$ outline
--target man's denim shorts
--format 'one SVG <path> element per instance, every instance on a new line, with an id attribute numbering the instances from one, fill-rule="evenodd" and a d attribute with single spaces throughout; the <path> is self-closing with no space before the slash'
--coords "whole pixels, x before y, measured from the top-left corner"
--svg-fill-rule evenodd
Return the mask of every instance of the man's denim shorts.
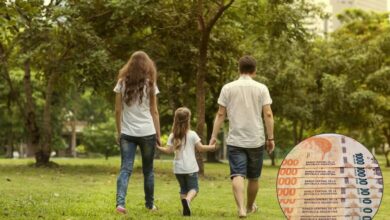
<path id="1" fill-rule="evenodd" d="M 194 190 L 197 192 L 199 191 L 198 182 L 198 174 L 196 171 L 195 173 L 185 174 L 175 174 L 180 186 L 180 194 L 187 194 L 190 190 Z"/>
<path id="2" fill-rule="evenodd" d="M 263 156 L 264 146 L 256 148 L 245 148 L 228 145 L 228 156 L 230 168 L 230 176 L 232 180 L 236 176 L 241 176 L 245 178 L 252 179 L 257 179 L 260 177 L 263 163 Z"/>

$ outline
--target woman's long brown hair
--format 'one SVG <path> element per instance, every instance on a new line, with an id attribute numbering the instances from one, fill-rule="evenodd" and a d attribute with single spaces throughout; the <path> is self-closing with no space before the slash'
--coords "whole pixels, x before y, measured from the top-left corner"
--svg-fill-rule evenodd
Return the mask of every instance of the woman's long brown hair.
<path id="1" fill-rule="evenodd" d="M 145 52 L 141 51 L 135 51 L 131 56 L 127 63 L 121 68 L 118 75 L 118 79 L 123 80 L 125 87 L 124 98 L 124 102 L 128 105 L 134 104 L 137 100 L 141 105 L 144 94 L 144 90 L 146 86 L 146 96 L 154 96 L 155 92 L 154 86 L 156 81 L 156 69 L 154 63 Z"/>
<path id="2" fill-rule="evenodd" d="M 175 112 L 173 126 L 172 130 L 173 136 L 173 146 L 175 150 L 179 150 L 183 144 L 182 141 L 184 137 L 184 145 L 186 141 L 186 135 L 188 131 L 190 128 L 190 124 L 191 112 L 188 108 L 184 107 L 179 107 Z"/>

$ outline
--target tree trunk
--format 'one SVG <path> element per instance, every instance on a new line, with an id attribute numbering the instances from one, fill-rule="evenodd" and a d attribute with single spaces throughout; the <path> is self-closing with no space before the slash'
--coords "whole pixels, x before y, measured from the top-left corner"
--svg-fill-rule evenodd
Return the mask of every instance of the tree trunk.
<path id="1" fill-rule="evenodd" d="M 109 156 L 109 152 L 110 152 L 109 148 L 106 147 L 105 154 L 105 160 L 108 160 Z"/>
<path id="2" fill-rule="evenodd" d="M 24 63 L 24 90 L 26 98 L 25 115 L 25 119 L 26 127 L 28 132 L 27 137 L 27 156 L 32 156 L 37 151 L 40 141 L 40 133 L 38 125 L 37 126 L 36 115 L 34 109 L 34 103 L 32 95 L 32 85 L 31 80 L 30 61 L 28 58 Z"/>
<path id="3" fill-rule="evenodd" d="M 198 64 L 196 84 L 196 93 L 197 115 L 197 124 L 196 129 L 200 137 L 205 141 L 204 137 L 205 113 L 205 90 L 204 86 L 205 80 L 205 76 L 207 72 L 207 56 L 208 44 L 211 32 L 213 27 L 217 21 L 222 15 L 224 11 L 228 9 L 235 0 L 230 0 L 225 6 L 223 1 L 220 2 L 219 7 L 215 14 L 211 14 L 211 18 L 207 21 L 206 17 L 203 13 L 203 0 L 198 0 L 196 5 L 197 9 L 198 17 L 198 23 L 200 30 L 199 55 L 198 60 Z M 196 156 L 199 167 L 199 174 L 204 176 L 204 169 L 203 158 L 201 154 L 197 151 Z"/>
<path id="4" fill-rule="evenodd" d="M 45 92 L 45 102 L 43 116 L 43 123 L 42 136 L 41 140 L 40 149 L 35 153 L 36 165 L 39 166 L 48 166 L 49 164 L 50 157 L 51 151 L 52 137 L 51 114 L 51 107 L 52 97 L 54 89 L 54 84 L 55 84 L 58 77 L 58 73 L 54 70 L 50 75 L 47 84 Z"/>
<path id="5" fill-rule="evenodd" d="M 298 144 L 298 137 L 297 126 L 297 122 L 295 121 L 293 121 L 293 134 L 294 146 Z"/>
<path id="6" fill-rule="evenodd" d="M 13 158 L 13 153 L 14 149 L 12 145 L 8 145 L 8 143 L 5 147 L 6 152 L 5 153 L 5 158 Z"/>
<path id="7" fill-rule="evenodd" d="M 15 90 L 14 89 L 8 70 L 8 57 L 6 51 L 3 45 L 0 42 L 0 61 L 1 65 L 0 69 L 0 73 L 4 75 L 4 77 L 7 82 L 9 86 L 9 90 L 7 102 L 8 117 L 11 119 L 10 122 L 10 126 L 8 130 L 7 140 L 5 144 L 6 152 L 5 157 L 8 158 L 13 158 L 14 144 L 13 122 L 12 117 L 13 119 L 12 102 L 17 99 L 17 94 Z"/>
<path id="8" fill-rule="evenodd" d="M 390 158 L 389 160 L 390 149 L 385 150 L 387 149 L 385 149 L 386 144 L 383 144 L 383 151 L 385 155 L 386 163 L 386 167 L 390 167 Z M 383 133 L 385 137 L 387 142 L 387 146 L 390 148 L 390 128 L 383 128 Z"/>
<path id="9" fill-rule="evenodd" d="M 207 139 L 205 140 L 204 141 L 205 144 L 207 144 L 211 137 L 213 128 L 213 119 L 207 118 L 206 122 L 207 128 Z M 217 151 L 212 151 L 214 152 L 207 152 L 207 162 L 219 162 L 218 158 L 217 157 Z"/>
<path id="10" fill-rule="evenodd" d="M 303 139 L 304 126 L 304 122 L 302 121 L 301 121 L 299 129 L 298 143 L 300 143 Z"/>
<path id="11" fill-rule="evenodd" d="M 276 166 L 276 155 L 274 150 L 270 155 L 269 153 L 269 156 L 271 160 L 271 164 L 272 166 Z"/>
<path id="12" fill-rule="evenodd" d="M 73 157 L 76 157 L 77 156 L 76 153 L 76 143 L 77 139 L 76 126 L 76 121 L 74 118 L 71 122 L 71 150 L 70 148 L 71 152 L 71 156 Z"/>
<path id="13" fill-rule="evenodd" d="M 205 90 L 204 86 L 206 69 L 207 69 L 207 50 L 209 37 L 209 33 L 202 32 L 202 36 L 201 38 L 200 45 L 198 65 L 196 90 L 197 118 L 197 122 L 196 129 L 198 134 L 202 140 L 205 140 L 204 134 L 205 116 Z M 202 176 L 204 174 L 204 170 L 203 157 L 201 153 L 197 152 L 196 156 L 199 167 L 199 172 Z"/>

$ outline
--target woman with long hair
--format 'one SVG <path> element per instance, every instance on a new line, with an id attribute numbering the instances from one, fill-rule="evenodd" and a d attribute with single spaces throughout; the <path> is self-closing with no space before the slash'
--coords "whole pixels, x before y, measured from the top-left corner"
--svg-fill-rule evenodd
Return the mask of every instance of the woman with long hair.
<path id="1" fill-rule="evenodd" d="M 195 156 L 195 149 L 201 152 L 212 151 L 216 151 L 216 145 L 202 145 L 201 141 L 196 132 L 191 130 L 190 127 L 191 113 L 189 109 L 185 107 L 180 107 L 175 112 L 172 132 L 168 139 L 167 147 L 163 147 L 157 146 L 158 149 L 165 153 L 175 153 L 174 164 L 174 172 L 180 186 L 180 196 L 183 209 L 182 214 L 185 216 L 191 216 L 190 202 L 195 198 L 199 190 L 198 183 L 198 174 L 199 168 Z"/>
<path id="2" fill-rule="evenodd" d="M 154 63 L 144 51 L 138 51 L 133 53 L 128 61 L 119 71 L 117 84 L 114 89 L 116 93 L 115 104 L 115 114 L 117 134 L 117 141 L 120 146 L 121 156 L 121 166 L 119 175 L 117 179 L 116 210 L 120 213 L 126 214 L 125 203 L 129 179 L 132 173 L 137 146 L 141 147 L 142 167 L 144 178 L 145 205 L 148 210 L 157 210 L 154 204 L 154 177 L 153 162 L 156 144 L 160 144 L 160 131 L 159 116 L 156 96 L 159 92 L 156 83 L 156 69 Z"/>

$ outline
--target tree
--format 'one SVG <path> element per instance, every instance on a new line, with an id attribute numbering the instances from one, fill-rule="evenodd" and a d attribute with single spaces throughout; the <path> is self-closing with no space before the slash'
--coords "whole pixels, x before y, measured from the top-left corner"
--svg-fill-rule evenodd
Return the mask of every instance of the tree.
<path id="1" fill-rule="evenodd" d="M 379 147 L 389 143 L 387 137 L 389 125 L 389 109 L 387 104 L 389 95 L 388 84 L 390 83 L 389 60 L 389 40 L 388 36 L 389 32 L 389 22 L 386 14 L 382 14 L 370 13 L 359 10 L 349 10 L 338 18 L 343 22 L 343 26 L 329 37 L 329 39 L 322 43 L 323 53 L 321 57 L 313 65 L 312 69 L 315 71 L 318 78 L 318 95 L 320 98 L 320 111 L 317 112 L 319 121 L 322 121 L 322 128 L 334 132 L 338 131 L 356 138 L 361 141 L 369 148 L 377 148 L 381 150 Z M 381 132 L 382 138 L 379 137 L 378 132 Z M 386 155 L 387 163 L 389 163 L 388 155 Z"/>
<path id="2" fill-rule="evenodd" d="M 5 7 L 5 11 L 3 15 L 17 35 L 15 42 L 18 46 L 14 52 L 21 58 L 24 68 L 24 93 L 27 101 L 19 106 L 25 105 L 25 118 L 28 136 L 28 140 L 29 146 L 33 148 L 35 155 L 37 165 L 50 165 L 49 160 L 52 147 L 53 129 L 53 106 L 61 103 L 61 93 L 57 92 L 84 75 L 95 75 L 102 73 L 106 70 L 107 58 L 103 49 L 99 48 L 99 40 L 89 29 L 85 29 L 86 24 L 75 16 L 76 10 L 68 10 L 65 3 L 58 1 L 52 1 L 45 5 L 40 1 L 31 1 L 29 2 L 17 1 L 15 2 L 9 2 Z M 37 77 L 41 77 L 44 88 L 44 104 L 40 112 L 41 117 L 39 121 L 37 116 L 35 100 L 33 96 L 35 92 L 32 82 L 32 74 Z M 89 82 L 87 77 L 83 82 Z"/>
<path id="3" fill-rule="evenodd" d="M 272 108 L 275 116 L 275 124 L 283 123 L 283 126 L 275 126 L 275 138 L 277 146 L 293 146 L 303 139 L 305 130 L 309 130 L 313 121 L 312 104 L 315 95 L 311 92 L 313 88 L 313 78 L 312 73 L 307 64 L 310 60 L 315 58 L 309 55 L 313 53 L 311 44 L 312 36 L 305 26 L 305 21 L 309 18 L 321 12 L 313 4 L 303 1 L 279 0 L 277 1 L 255 1 L 243 5 L 242 7 L 247 8 L 247 12 L 242 14 L 243 26 L 247 27 L 248 36 L 245 40 L 246 49 L 249 54 L 253 54 L 257 59 L 257 79 L 268 86 L 273 100 Z M 290 129 L 291 135 L 287 137 L 278 135 L 283 133 L 280 129 L 286 129 Z M 276 165 L 276 157 L 275 152 L 270 155 L 272 165 Z M 294 137 L 292 142 L 287 141 Z"/>
<path id="4" fill-rule="evenodd" d="M 198 133 L 202 140 L 205 140 L 204 136 L 205 114 L 205 76 L 207 72 L 207 57 L 210 35 L 214 26 L 218 20 L 229 7 L 233 4 L 234 0 L 229 0 L 226 4 L 224 0 L 216 2 L 216 9 L 212 8 L 213 7 L 207 8 L 206 7 L 202 0 L 197 0 L 196 4 L 197 10 L 197 15 L 199 27 L 200 35 L 199 45 L 198 48 L 199 52 L 197 69 L 196 80 L 196 88 L 197 124 L 196 129 Z M 199 152 L 197 152 L 197 160 L 199 167 L 199 173 L 204 174 L 203 158 Z M 209 14 L 209 10 L 211 13 Z"/>

